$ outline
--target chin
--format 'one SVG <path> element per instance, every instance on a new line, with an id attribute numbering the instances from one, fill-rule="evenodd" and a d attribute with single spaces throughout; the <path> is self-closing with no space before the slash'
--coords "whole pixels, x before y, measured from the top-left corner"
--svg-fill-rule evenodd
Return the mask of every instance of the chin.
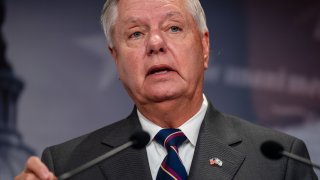
<path id="1" fill-rule="evenodd" d="M 174 99 L 178 97 L 179 97 L 179 93 L 175 92 L 165 92 L 159 93 L 160 92 L 152 94 L 149 95 L 149 99 L 155 102 L 159 102 L 160 104 L 160 102 L 169 101 Z"/>
<path id="2" fill-rule="evenodd" d="M 145 86 L 144 91 L 144 97 L 146 97 L 151 101 L 158 102 L 169 101 L 179 97 L 184 94 L 186 93 L 187 88 L 179 83 L 180 82 L 177 82 L 173 83 L 164 83 L 151 86 Z"/>

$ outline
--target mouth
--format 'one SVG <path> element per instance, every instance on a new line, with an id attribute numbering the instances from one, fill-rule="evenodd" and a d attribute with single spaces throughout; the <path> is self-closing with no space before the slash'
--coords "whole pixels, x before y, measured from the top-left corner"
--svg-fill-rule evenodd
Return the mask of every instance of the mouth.
<path id="1" fill-rule="evenodd" d="M 173 68 L 167 65 L 154 65 L 156 66 L 152 66 L 149 70 L 148 69 L 147 76 L 152 75 L 164 74 L 172 71 L 176 71 Z"/>

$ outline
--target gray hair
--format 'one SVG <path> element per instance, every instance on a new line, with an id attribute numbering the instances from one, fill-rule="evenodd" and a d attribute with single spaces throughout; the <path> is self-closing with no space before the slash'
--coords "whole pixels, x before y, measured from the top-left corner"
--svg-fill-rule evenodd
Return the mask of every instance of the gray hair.
<path id="1" fill-rule="evenodd" d="M 106 0 L 106 1 L 103 8 L 101 18 L 101 22 L 103 27 L 104 33 L 107 39 L 108 45 L 113 48 L 112 28 L 114 24 L 118 14 L 117 3 L 118 5 L 119 0 Z M 200 32 L 203 33 L 208 30 L 206 22 L 206 19 L 204 11 L 199 0 L 186 0 L 186 5 L 197 24 Z"/>

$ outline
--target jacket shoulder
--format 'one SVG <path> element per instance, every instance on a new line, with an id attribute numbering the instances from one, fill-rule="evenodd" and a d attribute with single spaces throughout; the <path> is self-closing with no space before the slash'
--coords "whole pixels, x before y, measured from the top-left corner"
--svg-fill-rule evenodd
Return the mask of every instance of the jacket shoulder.
<path id="1" fill-rule="evenodd" d="M 280 131 L 281 130 L 274 129 L 257 124 L 254 123 L 240 118 L 232 115 L 224 114 L 222 115 L 224 116 L 226 121 L 230 122 L 230 124 L 235 128 L 233 128 L 241 137 L 247 145 L 253 144 L 260 145 L 264 142 L 270 140 L 276 141 L 277 142 L 284 146 L 285 149 L 290 150 L 296 141 L 303 144 L 305 143 L 300 139 L 296 137 L 292 136 Z"/>
<path id="2" fill-rule="evenodd" d="M 47 165 L 49 169 L 57 174 L 60 174 L 68 170 L 70 170 L 111 150 L 113 147 L 123 143 L 129 139 L 131 132 L 135 129 L 139 129 L 139 123 L 135 118 L 129 117 L 124 119 L 103 127 L 87 134 L 78 137 L 59 144 L 48 147 L 43 151 L 42 156 L 42 161 Z M 105 142 L 111 142 L 109 143 L 103 143 Z"/>

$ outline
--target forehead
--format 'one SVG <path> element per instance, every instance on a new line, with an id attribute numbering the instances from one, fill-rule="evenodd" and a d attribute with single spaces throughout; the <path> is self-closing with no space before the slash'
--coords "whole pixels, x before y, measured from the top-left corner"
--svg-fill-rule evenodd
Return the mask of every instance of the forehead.
<path id="1" fill-rule="evenodd" d="M 121 20 L 126 21 L 129 19 L 141 18 L 150 17 L 161 17 L 161 15 L 171 16 L 178 15 L 185 15 L 187 12 L 185 0 L 120 0 L 118 4 L 118 20 Z"/>

